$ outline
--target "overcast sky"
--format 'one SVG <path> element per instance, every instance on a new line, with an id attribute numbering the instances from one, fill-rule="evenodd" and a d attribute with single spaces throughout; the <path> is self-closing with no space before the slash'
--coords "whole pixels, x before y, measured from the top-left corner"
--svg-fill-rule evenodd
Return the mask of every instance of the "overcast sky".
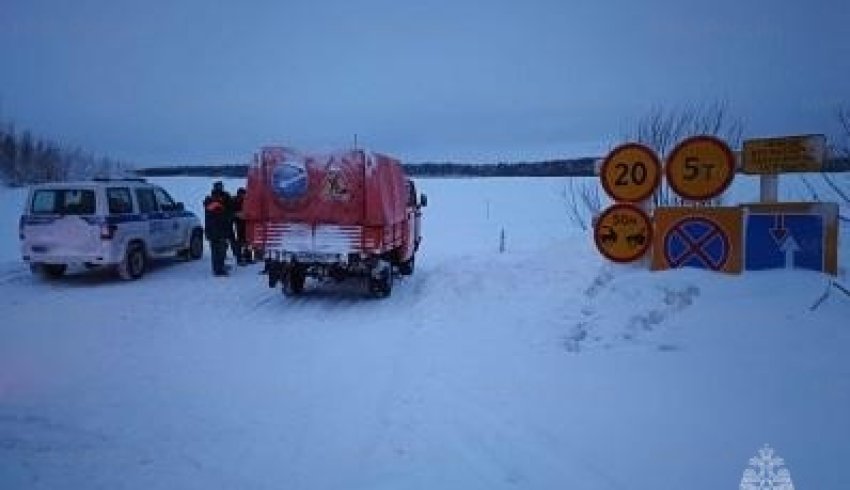
<path id="1" fill-rule="evenodd" d="M 451 159 L 514 159 L 603 153 L 629 131 L 637 118 L 655 106 L 669 107 L 722 100 L 743 123 L 746 137 L 836 131 L 834 116 L 839 104 L 850 104 L 850 5 L 847 0 L 593 1 L 545 0 L 324 0 L 249 2 L 172 1 L 0 0 L 0 118 L 55 140 L 144 165 L 179 163 L 225 163 L 246 160 L 257 146 L 274 143 L 323 150 L 350 146 L 356 132 L 362 146 L 415 161 Z"/>

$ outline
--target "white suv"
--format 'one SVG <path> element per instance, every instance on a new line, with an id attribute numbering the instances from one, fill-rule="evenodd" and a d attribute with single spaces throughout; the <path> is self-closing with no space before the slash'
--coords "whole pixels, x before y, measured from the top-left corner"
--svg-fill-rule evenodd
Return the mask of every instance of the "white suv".
<path id="1" fill-rule="evenodd" d="M 116 266 L 121 277 L 126 280 L 138 279 L 143 275 L 150 259 L 176 255 L 191 259 L 200 259 L 203 254 L 203 229 L 197 216 L 185 209 L 183 203 L 174 201 L 165 190 L 142 179 L 96 179 L 92 181 L 35 185 L 30 189 L 19 225 L 19 231 L 23 260 L 29 263 L 32 271 L 50 277 L 62 276 L 70 264 L 82 264 L 87 267 Z"/>

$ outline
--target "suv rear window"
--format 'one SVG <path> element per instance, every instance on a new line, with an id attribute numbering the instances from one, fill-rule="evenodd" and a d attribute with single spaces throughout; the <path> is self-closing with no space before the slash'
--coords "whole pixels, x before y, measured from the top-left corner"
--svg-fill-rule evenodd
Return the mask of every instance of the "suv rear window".
<path id="1" fill-rule="evenodd" d="M 31 214 L 52 214 L 75 215 L 83 215 L 94 214 L 96 209 L 96 200 L 94 190 L 86 189 L 42 189 L 34 192 L 31 207 Z"/>
<path id="2" fill-rule="evenodd" d="M 109 212 L 111 214 L 121 214 L 132 213 L 133 209 L 131 194 L 129 188 L 107 188 L 107 197 Z"/>

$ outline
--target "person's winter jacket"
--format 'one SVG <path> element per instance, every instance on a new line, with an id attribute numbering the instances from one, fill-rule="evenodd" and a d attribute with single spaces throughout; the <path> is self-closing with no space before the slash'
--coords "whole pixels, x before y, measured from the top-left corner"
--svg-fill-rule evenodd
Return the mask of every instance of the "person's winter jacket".
<path id="1" fill-rule="evenodd" d="M 232 233 L 232 214 L 229 201 L 223 193 L 214 193 L 204 199 L 205 218 L 205 233 L 208 240 L 226 239 L 230 237 Z"/>

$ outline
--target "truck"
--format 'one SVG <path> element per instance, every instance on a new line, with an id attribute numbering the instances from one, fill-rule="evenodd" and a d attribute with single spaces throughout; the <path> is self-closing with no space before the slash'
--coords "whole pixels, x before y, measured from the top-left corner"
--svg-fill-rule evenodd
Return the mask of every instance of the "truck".
<path id="1" fill-rule="evenodd" d="M 290 147 L 265 146 L 255 156 L 247 177 L 247 193 L 243 208 L 249 245 L 262 253 L 270 288 L 280 285 L 284 294 L 290 296 L 302 294 L 308 277 L 322 281 L 362 278 L 370 295 L 385 298 L 391 294 L 395 274 L 410 275 L 414 272 L 416 256 L 420 246 L 422 209 L 427 205 L 427 196 L 417 194 L 415 183 L 407 177 L 399 160 L 383 154 L 356 149 L 324 154 L 303 153 Z"/>

